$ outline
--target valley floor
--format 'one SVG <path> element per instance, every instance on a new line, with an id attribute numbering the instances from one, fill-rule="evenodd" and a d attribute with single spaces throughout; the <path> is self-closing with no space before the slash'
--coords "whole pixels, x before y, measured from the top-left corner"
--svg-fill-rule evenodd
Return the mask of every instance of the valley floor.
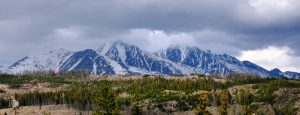
<path id="1" fill-rule="evenodd" d="M 56 76 L 41 76 L 37 77 L 31 76 L 16 76 L 0 75 L 0 115 L 8 114 L 9 115 L 17 113 L 19 115 L 64 115 L 68 114 L 73 115 L 90 115 L 97 112 L 104 112 L 103 104 L 107 104 L 112 105 L 104 109 L 113 111 L 117 110 L 117 113 L 124 115 L 136 114 L 137 113 L 148 115 L 189 115 L 200 114 L 204 112 L 214 115 L 219 115 L 225 112 L 230 115 L 251 114 L 262 115 L 272 115 L 276 114 L 281 115 L 289 115 L 300 114 L 300 80 L 294 80 L 258 78 L 248 76 L 237 76 L 225 79 L 211 78 L 213 77 L 199 75 L 170 77 L 148 76 L 124 76 L 102 77 L 90 76 L 87 78 L 72 78 Z M 19 106 L 16 110 L 9 106 L 9 99 L 15 99 L 19 102 Z"/>

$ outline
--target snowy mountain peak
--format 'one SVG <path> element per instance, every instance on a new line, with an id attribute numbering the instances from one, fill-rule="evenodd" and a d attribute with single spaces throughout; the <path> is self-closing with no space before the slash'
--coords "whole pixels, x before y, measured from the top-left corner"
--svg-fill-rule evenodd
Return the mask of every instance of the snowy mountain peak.
<path id="1" fill-rule="evenodd" d="M 26 70 L 27 71 L 43 71 L 50 70 L 59 71 L 59 67 L 63 61 L 64 61 L 73 53 L 70 51 L 68 51 L 64 49 L 55 49 L 57 50 L 52 50 L 46 53 L 44 53 L 32 56 L 27 56 L 20 60 L 15 63 L 9 67 L 10 72 L 14 73 L 18 73 Z"/>
<path id="2" fill-rule="evenodd" d="M 81 70 L 85 70 L 92 74 L 114 74 L 115 72 L 108 61 L 102 56 L 101 56 L 95 51 L 91 49 L 87 49 L 85 50 L 76 52 L 69 57 L 60 67 L 61 72 L 62 71 Z"/>
<path id="3" fill-rule="evenodd" d="M 184 61 L 183 59 L 187 56 L 189 55 L 187 54 L 193 54 L 197 53 L 211 55 L 215 55 L 214 53 L 209 50 L 202 50 L 197 47 L 192 47 L 184 45 L 172 45 L 166 49 L 160 50 L 154 54 L 157 54 L 155 55 L 165 58 L 169 59 L 168 58 L 172 60 L 172 57 L 173 58 L 178 58 L 177 60 L 173 60 L 174 61 Z M 165 57 L 167 56 L 172 56 L 170 57 Z"/>
<path id="4" fill-rule="evenodd" d="M 49 51 L 49 53 L 58 52 L 66 52 L 67 50 L 63 48 L 58 48 L 60 49 L 54 49 Z"/>
<path id="5" fill-rule="evenodd" d="M 100 44 L 98 49 L 96 49 L 96 52 L 100 53 L 99 54 L 103 52 L 106 52 L 108 48 L 106 47 L 110 47 L 106 44 Z"/>
<path id="6" fill-rule="evenodd" d="M 284 76 L 282 71 L 277 68 L 276 68 L 272 70 L 271 69 L 270 74 L 275 77 L 280 77 Z"/>
<path id="7" fill-rule="evenodd" d="M 82 70 L 86 70 L 92 74 L 162 74 L 166 75 L 177 74 L 189 74 L 193 73 L 215 75 L 227 75 L 231 73 L 248 73 L 257 74 L 263 76 L 274 76 L 283 75 L 292 78 L 300 78 L 300 74 L 295 72 L 281 72 L 280 69 L 269 71 L 249 61 L 241 61 L 234 57 L 226 54 L 216 54 L 207 50 L 202 50 L 197 47 L 191 47 L 183 45 L 173 45 L 167 48 L 154 53 L 147 52 L 134 45 L 128 44 L 122 41 L 116 41 L 110 44 L 101 44 L 97 50 L 89 49 L 73 52 L 63 49 L 52 50 L 46 53 L 38 55 L 25 57 L 12 65 L 7 69 L 12 73 L 16 73 L 24 71 L 49 70 L 61 71 Z"/>
<path id="8" fill-rule="evenodd" d="M 276 68 L 272 70 L 271 69 L 270 74 L 274 77 L 278 77 L 276 78 L 284 77 L 291 78 L 295 78 L 299 79 L 300 77 L 300 73 L 288 71 L 284 72 L 283 73 L 280 69 Z"/>
<path id="9" fill-rule="evenodd" d="M 268 71 L 252 63 L 243 62 L 234 57 L 224 54 L 220 55 L 214 53 L 210 51 L 204 51 L 196 47 L 192 47 L 172 46 L 165 50 L 161 50 L 155 54 L 160 57 L 171 61 L 178 64 L 185 65 L 203 70 L 205 74 L 212 74 L 225 75 L 230 73 L 239 72 L 255 73 L 266 76 L 268 75 Z"/>
<path id="10" fill-rule="evenodd" d="M 276 68 L 270 71 L 271 72 L 278 73 L 282 73 L 282 71 L 280 69 Z"/>
<path id="11" fill-rule="evenodd" d="M 9 69 L 11 69 L 17 66 L 18 66 L 23 62 L 27 61 L 30 57 L 27 56 L 23 58 L 18 61 L 10 66 L 9 65 Z M 25 65 L 24 64 L 24 66 L 25 66 Z"/>
<path id="12" fill-rule="evenodd" d="M 85 49 L 87 50 L 81 51 L 79 52 L 83 52 L 84 55 L 94 54 L 98 53 L 92 49 Z"/>
<path id="13" fill-rule="evenodd" d="M 290 78 L 300 79 L 300 73 L 288 71 L 287 71 L 283 73 L 284 76 Z"/>

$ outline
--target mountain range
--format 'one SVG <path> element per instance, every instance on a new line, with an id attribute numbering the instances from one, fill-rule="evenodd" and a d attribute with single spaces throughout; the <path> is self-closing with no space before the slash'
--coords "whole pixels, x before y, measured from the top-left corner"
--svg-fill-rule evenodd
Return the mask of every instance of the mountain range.
<path id="1" fill-rule="evenodd" d="M 85 70 L 92 74 L 148 74 L 171 75 L 194 74 L 219 75 L 224 76 L 233 73 L 246 73 L 257 74 L 266 77 L 277 77 L 300 78 L 300 73 L 287 71 L 288 72 L 283 72 L 278 69 L 276 69 L 269 71 L 249 61 L 241 61 L 234 57 L 226 54 L 216 54 L 210 51 L 202 50 L 197 47 L 193 47 L 178 45 L 169 46 L 169 48 L 160 50 L 156 52 L 148 52 L 136 46 L 120 41 L 112 42 L 114 43 L 101 45 L 98 50 L 89 49 L 74 52 L 63 49 L 53 50 L 46 53 L 32 56 L 27 56 L 8 67 L 0 66 L 0 72 L 5 73 L 20 73 L 24 71 L 43 71 L 52 70 L 56 72 L 62 71 L 81 70 Z"/>

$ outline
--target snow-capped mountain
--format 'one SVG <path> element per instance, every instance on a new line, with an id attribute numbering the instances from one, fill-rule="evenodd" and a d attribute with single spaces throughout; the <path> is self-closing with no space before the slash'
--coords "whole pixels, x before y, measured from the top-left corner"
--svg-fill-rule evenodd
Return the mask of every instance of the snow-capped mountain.
<path id="1" fill-rule="evenodd" d="M 25 71 L 37 71 L 52 70 L 57 72 L 60 71 L 60 67 L 64 61 L 66 61 L 73 53 L 64 49 L 60 49 L 56 50 L 51 50 L 51 51 L 46 53 L 33 56 L 27 56 L 8 67 L 9 72 L 13 73 L 17 73 Z"/>
<path id="2" fill-rule="evenodd" d="M 300 77 L 300 73 L 288 71 L 284 72 L 283 73 L 280 69 L 276 68 L 272 70 L 271 69 L 270 74 L 275 77 L 280 78 L 284 77 L 291 78 L 299 79 Z"/>
<path id="3" fill-rule="evenodd" d="M 196 47 L 180 46 L 172 46 L 168 48 L 168 49 L 157 52 L 156 55 L 160 57 L 171 61 L 178 64 L 185 65 L 203 70 L 205 74 L 209 74 L 224 75 L 229 74 L 235 72 L 240 72 L 253 73 L 258 74 L 264 76 L 268 76 L 269 72 L 265 69 L 256 65 L 255 64 L 248 61 L 240 61 L 237 59 L 231 56 L 224 54 L 223 55 L 215 54 L 210 51 L 203 51 Z"/>
<path id="4" fill-rule="evenodd" d="M 288 71 L 287 71 L 283 73 L 284 76 L 289 78 L 300 79 L 300 73 Z"/>
<path id="5" fill-rule="evenodd" d="M 115 74 L 115 72 L 109 62 L 105 60 L 103 56 L 101 56 L 95 51 L 91 49 L 87 49 L 87 50 L 76 52 L 73 54 L 65 61 L 59 66 L 61 72 L 62 71 L 81 70 L 83 69 L 88 71 L 89 73 L 94 74 Z"/>
<path id="6" fill-rule="evenodd" d="M 144 51 L 136 46 L 127 44 L 121 41 L 115 41 L 107 51 L 105 50 L 102 51 L 105 56 L 113 60 L 114 61 L 123 68 L 124 68 L 127 73 L 138 73 L 143 74 L 147 73 L 160 74 L 185 74 L 192 73 L 193 68 L 185 66 L 184 65 L 180 66 L 177 64 L 171 62 L 171 61 L 158 57 L 152 53 L 145 51 Z"/>
<path id="7" fill-rule="evenodd" d="M 300 73 L 288 72 L 269 71 L 255 64 L 248 61 L 241 61 L 231 56 L 224 54 L 216 54 L 209 51 L 204 51 L 196 47 L 182 46 L 172 46 L 154 53 L 145 51 L 136 46 L 125 43 L 121 41 L 117 41 L 111 44 L 106 44 L 100 45 L 100 48 L 96 50 L 90 49 L 74 52 L 68 51 L 64 49 L 54 50 L 43 54 L 32 56 L 28 56 L 18 61 L 7 68 L 7 71 L 11 73 L 18 73 L 27 70 L 31 71 L 46 70 L 53 70 L 57 72 L 61 71 L 82 70 L 86 70 L 92 74 L 161 74 L 165 75 L 178 74 L 188 74 L 195 73 L 202 74 L 225 75 L 236 72 L 241 73 L 252 73 L 264 76 L 277 76 L 280 74 L 290 77 L 300 77 Z"/>
<path id="8" fill-rule="evenodd" d="M 271 69 L 270 74 L 273 75 L 275 77 L 284 77 L 283 73 L 280 69 L 276 68 L 272 70 Z"/>

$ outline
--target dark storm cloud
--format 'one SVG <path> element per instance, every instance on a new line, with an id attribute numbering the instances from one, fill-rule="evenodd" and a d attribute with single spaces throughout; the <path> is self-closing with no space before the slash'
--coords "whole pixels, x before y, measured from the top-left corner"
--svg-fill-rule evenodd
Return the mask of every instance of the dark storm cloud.
<path id="1" fill-rule="evenodd" d="M 268 46 L 287 46 L 294 51 L 293 55 L 300 55 L 299 36 L 300 25 L 299 18 L 299 2 L 295 0 L 192 0 L 71 0 L 28 0 L 24 1 L 10 0 L 0 0 L 0 50 L 1 56 L 0 63 L 7 65 L 24 56 L 61 47 L 75 50 L 87 48 L 97 48 L 101 43 L 118 39 L 128 41 L 151 50 L 152 45 L 146 46 L 145 41 L 155 44 L 153 36 L 165 38 L 164 43 L 160 43 L 161 48 L 167 47 L 173 41 L 182 42 L 182 38 L 190 41 L 186 44 L 193 44 L 205 49 L 210 49 L 219 53 L 228 53 L 232 55 L 239 55 L 241 51 L 258 49 Z M 170 41 L 168 39 L 177 39 Z M 159 30 L 158 33 L 153 31 Z"/>

